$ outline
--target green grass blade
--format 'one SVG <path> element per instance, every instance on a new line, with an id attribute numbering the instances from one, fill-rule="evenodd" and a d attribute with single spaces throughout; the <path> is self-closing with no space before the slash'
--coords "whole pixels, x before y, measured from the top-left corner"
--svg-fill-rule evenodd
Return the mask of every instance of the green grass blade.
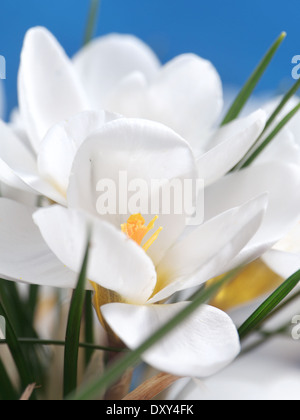
<path id="1" fill-rule="evenodd" d="M 182 311 L 162 327 L 134 351 L 130 352 L 124 357 L 110 367 L 101 378 L 87 385 L 78 391 L 76 395 L 69 396 L 69 399 L 78 400 L 90 400 L 97 396 L 101 391 L 106 389 L 120 378 L 125 371 L 139 361 L 142 354 L 159 341 L 190 316 L 203 304 L 210 300 L 219 290 L 222 286 L 236 276 L 239 270 L 235 270 L 226 275 L 221 280 L 204 290 L 202 290 L 196 295 L 194 300 Z"/>
<path id="2" fill-rule="evenodd" d="M 84 309 L 85 315 L 85 342 L 90 343 L 94 343 L 94 316 L 93 310 L 94 312 L 92 301 L 93 292 L 89 291 L 86 292 L 85 303 L 85 311 Z M 85 354 L 85 362 L 86 366 L 88 366 L 93 354 L 93 349 L 86 349 Z"/>
<path id="3" fill-rule="evenodd" d="M 84 45 L 86 45 L 92 40 L 94 33 L 98 16 L 100 8 L 100 0 L 91 0 L 91 2 L 88 20 L 85 33 L 84 40 Z"/>
<path id="4" fill-rule="evenodd" d="M 22 387 L 25 388 L 31 383 L 35 382 L 30 370 L 23 352 L 21 347 L 18 341 L 16 334 L 10 321 L 6 311 L 0 299 L 0 316 L 3 316 L 6 322 L 6 341 L 17 368 L 18 372 L 20 376 L 21 382 Z"/>
<path id="5" fill-rule="evenodd" d="M 48 340 L 29 338 L 18 338 L 18 341 L 20 345 L 29 346 L 53 346 L 64 347 L 66 343 L 64 342 L 66 341 L 56 340 Z M 81 348 L 90 350 L 95 351 L 95 350 L 111 352 L 117 353 L 118 352 L 122 353 L 128 351 L 125 349 L 121 349 L 113 347 L 102 346 L 91 343 L 79 343 L 79 347 Z M 0 345 L 6 345 L 7 341 L 3 339 L 0 340 Z"/>
<path id="6" fill-rule="evenodd" d="M 257 147 L 255 151 L 248 157 L 244 163 L 242 163 L 239 169 L 243 169 L 251 165 L 254 161 L 265 149 L 277 135 L 286 125 L 296 114 L 300 109 L 300 103 L 290 111 L 280 122 L 270 134 L 262 143 L 261 145 Z"/>
<path id="7" fill-rule="evenodd" d="M 270 48 L 250 77 L 243 87 L 232 105 L 226 115 L 221 125 L 224 125 L 232 121 L 237 118 L 248 100 L 252 94 L 257 85 L 270 63 L 275 54 L 286 36 L 286 32 L 283 32 L 274 43 Z"/>
<path id="8" fill-rule="evenodd" d="M 65 343 L 64 366 L 64 397 L 75 390 L 77 386 L 77 378 L 79 343 L 82 316 L 85 298 L 85 290 L 88 259 L 90 240 L 88 242 L 81 270 L 78 280 L 77 286 L 73 293 L 69 313 Z"/>
<path id="9" fill-rule="evenodd" d="M 37 285 L 31 285 L 29 288 L 29 293 L 27 305 L 28 307 L 28 312 L 29 320 L 31 321 L 31 325 L 35 324 L 34 323 L 34 319 L 38 302 L 39 294 L 40 287 Z"/>
<path id="10" fill-rule="evenodd" d="M 275 120 L 276 118 L 280 113 L 288 102 L 296 93 L 299 90 L 300 86 L 300 78 L 284 96 L 277 107 L 271 115 L 267 121 L 265 127 L 263 131 L 249 151 L 248 151 L 246 155 L 230 172 L 233 172 L 238 170 L 242 168 L 243 162 L 247 161 L 247 156 L 251 155 L 256 149 L 260 141 L 267 130 Z"/>
<path id="11" fill-rule="evenodd" d="M 17 337 L 21 335 L 32 338 L 38 338 L 37 332 L 35 330 L 33 320 L 36 302 L 35 304 L 33 300 L 29 301 L 21 297 L 16 283 L 0 279 L 0 296 L 4 304 L 5 310 L 10 321 L 12 327 Z M 27 348 L 22 350 L 28 366 L 30 366 L 30 371 L 35 378 L 36 382 L 41 382 L 43 375 L 43 362 L 46 356 L 45 353 L 31 348 Z M 33 290 L 37 291 L 37 287 L 33 286 L 30 289 L 29 297 L 31 296 Z"/>
<path id="12" fill-rule="evenodd" d="M 270 314 L 297 285 L 300 281 L 300 270 L 289 278 L 267 299 L 259 307 L 244 323 L 239 329 L 240 340 L 242 340 L 248 336 L 252 332 L 256 329 L 268 318 Z"/>
<path id="13" fill-rule="evenodd" d="M 284 96 L 279 104 L 272 114 L 269 118 L 267 122 L 264 130 L 263 133 L 266 131 L 275 120 L 276 118 L 280 113 L 291 98 L 296 94 L 300 87 L 300 78 Z"/>

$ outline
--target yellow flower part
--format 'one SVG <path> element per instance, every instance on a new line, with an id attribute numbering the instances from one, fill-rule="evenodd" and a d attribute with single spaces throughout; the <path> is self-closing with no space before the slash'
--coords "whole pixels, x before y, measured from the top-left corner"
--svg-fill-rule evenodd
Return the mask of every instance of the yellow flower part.
<path id="1" fill-rule="evenodd" d="M 131 215 L 126 224 L 121 225 L 122 232 L 126 234 L 129 238 L 133 240 L 139 245 L 141 245 L 144 238 L 154 227 L 158 217 L 157 215 L 150 223 L 147 227 L 144 219 L 141 214 Z M 163 228 L 161 226 L 142 247 L 146 252 L 150 247 L 155 242 Z"/>
<path id="2" fill-rule="evenodd" d="M 157 239 L 159 235 L 163 228 L 161 226 L 142 246 L 142 243 L 146 235 L 153 229 L 158 218 L 157 215 L 147 226 L 144 219 L 141 214 L 136 214 L 131 216 L 126 223 L 121 225 L 122 232 L 126 234 L 129 238 L 133 240 L 139 245 L 147 252 L 151 246 Z M 101 307 L 107 303 L 124 302 L 121 296 L 117 293 L 111 290 L 106 289 L 95 283 L 91 282 L 92 285 L 95 291 L 93 299 L 93 303 L 98 315 L 99 320 L 104 327 L 107 328 L 106 324 L 101 313 Z"/>
<path id="3" fill-rule="evenodd" d="M 212 305 L 224 311 L 228 311 L 234 308 L 252 301 L 258 298 L 274 291 L 283 281 L 283 279 L 272 271 L 263 261 L 259 259 L 246 266 L 232 281 L 224 286 L 210 303 Z M 208 286 L 219 279 L 214 279 L 207 283 Z"/>

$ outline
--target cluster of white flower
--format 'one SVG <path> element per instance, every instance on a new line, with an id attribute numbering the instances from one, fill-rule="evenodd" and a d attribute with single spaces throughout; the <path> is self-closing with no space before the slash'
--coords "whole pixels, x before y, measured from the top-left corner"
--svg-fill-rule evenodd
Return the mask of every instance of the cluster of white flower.
<path id="1" fill-rule="evenodd" d="M 93 41 L 70 60 L 53 35 L 39 26 L 30 30 L 26 35 L 22 52 L 18 81 L 19 108 L 10 124 L 0 122 L 0 177 L 7 198 L 0 198 L 0 271 L 2 278 L 19 282 L 64 288 L 75 288 L 86 245 L 87 227 L 91 226 L 92 237 L 87 276 L 87 288 L 95 291 L 94 305 L 99 317 L 130 349 L 134 349 L 168 320 L 175 316 L 188 302 L 167 303 L 177 291 L 179 296 L 233 269 L 262 257 L 279 275 L 288 276 L 300 268 L 299 240 L 291 235 L 279 243 L 300 220 L 300 148 L 297 142 L 300 123 L 297 116 L 251 166 L 240 171 L 231 171 L 243 158 L 263 132 L 268 117 L 276 106 L 276 102 L 221 127 L 219 123 L 223 110 L 223 95 L 220 77 L 210 62 L 192 54 L 181 55 L 162 67 L 153 52 L 141 41 L 132 36 L 110 35 Z M 236 326 L 227 313 L 211 305 L 203 305 L 186 321 L 143 355 L 144 360 L 157 369 L 180 376 L 202 378 L 215 374 L 233 361 L 239 354 L 241 347 Z M 118 185 L 120 171 L 127 172 L 129 179 L 143 179 L 150 185 L 152 179 L 204 179 L 204 222 L 198 226 L 186 226 L 186 215 L 171 214 L 117 214 L 100 216 L 97 210 L 97 183 L 102 179 L 111 179 Z M 35 207 L 40 196 L 48 198 L 47 206 Z M 156 221 L 163 229 L 148 236 Z M 298 249 L 287 249 L 297 242 Z"/>

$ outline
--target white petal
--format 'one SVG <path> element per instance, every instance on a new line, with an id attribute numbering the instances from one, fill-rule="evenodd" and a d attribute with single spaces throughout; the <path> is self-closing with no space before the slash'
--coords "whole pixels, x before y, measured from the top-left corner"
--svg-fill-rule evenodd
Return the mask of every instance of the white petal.
<path id="1" fill-rule="evenodd" d="M 2 278 L 26 283 L 65 288 L 74 287 L 76 284 L 77 278 L 76 274 L 64 266 L 54 255 L 50 250 L 44 241 L 39 231 L 32 221 L 32 214 L 34 209 L 6 199 L 0 199 L 0 274 Z"/>
<path id="2" fill-rule="evenodd" d="M 266 195 L 264 195 L 238 208 L 234 208 L 224 213 L 205 223 L 180 241 L 177 242 L 168 252 L 160 264 L 157 269 L 159 283 L 162 288 L 148 303 L 158 302 L 170 296 L 177 291 L 184 290 L 199 285 L 216 276 L 222 274 L 225 265 L 234 258 L 247 243 L 255 233 L 261 224 L 265 211 L 267 203 Z"/>
<path id="3" fill-rule="evenodd" d="M 74 65 L 87 92 L 92 105 L 94 109 L 101 109 L 107 106 L 107 98 L 119 83 L 133 72 L 141 72 L 148 81 L 152 80 L 158 71 L 160 64 L 157 58 L 148 46 L 136 37 L 129 35 L 123 35 L 113 34 L 94 40 L 74 57 Z M 112 111 L 117 111 L 113 108 Z"/>
<path id="4" fill-rule="evenodd" d="M 22 116 L 34 148 L 38 151 L 40 142 L 51 126 L 71 116 L 89 108 L 87 101 L 72 64 L 59 44 L 52 34 L 45 29 L 38 27 L 28 31 L 25 39 L 21 57 L 21 63 L 19 73 L 19 87 L 18 85 L 20 109 Z"/>
<path id="5" fill-rule="evenodd" d="M 145 361 L 157 369 L 180 376 L 201 377 L 206 377 L 214 374 L 232 362 L 238 354 L 240 350 L 239 338 L 235 327 L 228 315 L 215 308 L 204 305 L 179 326 L 143 355 Z M 123 304 L 115 304 L 105 305 L 101 310 L 106 320 L 115 333 L 121 338 L 130 349 L 135 349 L 160 328 L 188 305 L 187 301 L 170 305 L 135 306 Z"/>
<path id="6" fill-rule="evenodd" d="M 285 279 L 288 278 L 299 270 L 300 270 L 300 253 L 297 254 L 289 252 L 285 252 L 274 249 L 271 249 L 263 255 L 262 259 L 272 270 Z"/>
<path id="7" fill-rule="evenodd" d="M 284 162 L 300 166 L 300 142 L 297 143 L 296 139 L 291 131 L 285 128 L 279 133 L 278 133 L 276 137 L 260 156 L 252 163 L 255 165 L 274 161 L 280 163 Z"/>
<path id="8" fill-rule="evenodd" d="M 0 121 L 0 133 L 1 137 L 0 158 L 0 179 L 11 187 L 30 193 L 43 195 L 53 200 L 62 204 L 65 204 L 65 199 L 56 188 L 41 177 L 38 171 L 35 157 L 15 134 L 9 126 Z"/>
<path id="9" fill-rule="evenodd" d="M 190 143 L 196 150 L 202 147 L 203 143 L 219 116 L 223 105 L 222 85 L 218 73 L 210 62 L 192 54 L 186 54 L 176 58 L 163 67 L 159 75 L 149 88 L 147 96 L 144 117 L 159 121 L 171 127 Z"/>
<path id="10" fill-rule="evenodd" d="M 96 112 L 86 111 L 60 123 L 51 128 L 41 143 L 38 158 L 38 164 L 39 172 L 44 179 L 57 186 L 57 188 L 65 194 L 69 183 L 69 179 L 74 158 L 83 141 L 88 138 L 91 134 L 99 129 L 106 123 L 118 118 L 117 115 L 108 113 L 103 111 Z"/>
<path id="11" fill-rule="evenodd" d="M 198 158 L 199 177 L 205 180 L 205 185 L 207 186 L 223 176 L 233 168 L 244 156 L 258 138 L 264 128 L 266 121 L 266 115 L 264 111 L 260 110 L 245 118 L 239 119 L 219 129 L 209 141 L 210 150 Z"/>
<path id="12" fill-rule="evenodd" d="M 207 218 L 212 217 L 220 212 L 246 201 L 259 194 L 268 193 L 269 197 L 269 202 L 267 212 L 261 227 L 257 233 L 249 243 L 246 252 L 260 248 L 260 252 L 264 252 L 286 234 L 298 222 L 300 214 L 300 197 L 299 193 L 300 185 L 300 173 L 299 168 L 294 165 L 290 165 L 280 164 L 276 162 L 260 165 L 256 165 L 225 177 L 207 189 L 205 197 L 205 214 Z M 258 256 L 254 252 L 254 257 Z"/>
<path id="13" fill-rule="evenodd" d="M 27 187 L 20 177 L 16 172 L 25 173 L 36 173 L 36 163 L 34 157 L 23 144 L 20 139 L 16 136 L 11 128 L 0 119 L 0 134 L 1 138 L 0 147 L 0 179 L 12 187 L 23 189 L 28 192 L 32 190 Z"/>
<path id="14" fill-rule="evenodd" d="M 148 223 L 156 215 L 160 216 L 158 224 L 164 228 L 155 244 L 150 248 L 149 253 L 155 262 L 162 258 L 163 254 L 183 231 L 186 221 L 186 217 L 184 213 L 177 215 L 171 208 L 167 215 L 162 208 L 162 200 L 160 200 L 159 206 L 153 213 L 151 206 L 154 202 L 153 197 L 158 195 L 159 188 L 151 188 L 153 181 L 164 181 L 165 185 L 173 179 L 180 181 L 187 179 L 195 180 L 196 174 L 196 169 L 194 157 L 187 143 L 171 130 L 161 124 L 144 120 L 126 119 L 121 119 L 107 124 L 81 146 L 76 156 L 72 170 L 68 192 L 68 202 L 71 207 L 82 208 L 98 216 L 98 203 L 101 195 L 99 189 L 99 181 L 108 180 L 113 182 L 116 187 L 117 201 L 117 207 L 113 214 L 103 215 L 105 219 L 119 228 L 122 223 L 126 223 L 131 214 L 142 213 Z M 138 211 L 129 205 L 135 194 L 139 194 L 146 207 L 145 211 Z M 136 192 L 129 192 L 129 188 L 134 188 L 134 181 L 140 181 L 142 185 L 136 187 Z M 125 204 L 121 210 L 119 204 L 123 200 Z M 119 188 L 122 196 L 119 202 Z"/>
<path id="15" fill-rule="evenodd" d="M 148 82 L 144 74 L 140 72 L 136 71 L 124 78 L 119 82 L 106 98 L 106 108 L 115 112 L 117 112 L 127 117 L 139 117 L 143 116 L 142 110 L 144 105 L 145 97 L 146 92 L 148 87 Z"/>
<path id="16" fill-rule="evenodd" d="M 128 239 L 122 232 L 117 230 L 109 224 L 98 219 L 89 216 L 83 212 L 76 210 L 71 210 L 58 206 L 53 206 L 49 208 L 40 210 L 34 214 L 34 219 L 49 247 L 62 262 L 73 271 L 79 273 L 81 268 L 82 260 L 85 250 L 87 238 L 87 232 L 90 224 L 92 231 L 92 236 L 88 270 L 88 279 L 103 287 L 116 292 L 124 299 L 137 304 L 144 303 L 152 293 L 156 283 L 156 273 L 152 262 L 142 248 L 133 241 Z"/>
<path id="17" fill-rule="evenodd" d="M 258 401 L 299 400 L 300 376 L 298 359 L 299 349 L 299 343 L 287 337 L 275 337 L 264 345 L 260 347 L 255 351 L 250 352 L 237 360 L 230 366 L 222 372 L 215 376 L 206 380 L 205 383 L 196 381 L 192 382 L 175 397 L 180 400 L 209 400 L 216 401 L 220 400 L 245 401 Z"/>
<path id="18" fill-rule="evenodd" d="M 13 201 L 16 201 L 25 205 L 33 207 L 37 205 L 38 198 L 36 194 L 28 192 L 18 189 L 11 187 L 4 183 L 1 183 L 0 189 L 1 191 L 1 197 L 9 199 Z"/>

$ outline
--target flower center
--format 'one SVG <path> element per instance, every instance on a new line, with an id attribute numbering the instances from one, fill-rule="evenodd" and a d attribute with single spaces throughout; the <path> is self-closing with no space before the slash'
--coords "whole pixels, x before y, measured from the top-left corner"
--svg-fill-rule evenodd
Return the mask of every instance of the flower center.
<path id="1" fill-rule="evenodd" d="M 148 250 L 153 244 L 157 239 L 163 228 L 161 226 L 142 246 L 142 242 L 146 235 L 153 229 L 158 218 L 157 216 L 146 226 L 144 218 L 140 214 L 136 214 L 131 216 L 126 223 L 121 225 L 122 232 L 126 234 L 129 238 L 133 240 L 139 245 L 147 252 Z"/>
<path id="2" fill-rule="evenodd" d="M 126 234 L 129 238 L 133 240 L 139 245 L 147 252 L 150 247 L 151 247 L 158 237 L 163 228 L 161 226 L 142 246 L 142 242 L 146 235 L 153 229 L 158 218 L 157 216 L 146 226 L 144 218 L 140 214 L 136 214 L 131 216 L 125 224 L 121 225 L 122 232 Z M 93 303 L 97 313 L 99 320 L 105 329 L 108 328 L 102 316 L 101 310 L 101 306 L 102 306 L 108 303 L 119 302 L 124 302 L 121 296 L 114 292 L 110 290 L 104 288 L 93 282 L 91 283 L 95 291 L 93 298 Z"/>

